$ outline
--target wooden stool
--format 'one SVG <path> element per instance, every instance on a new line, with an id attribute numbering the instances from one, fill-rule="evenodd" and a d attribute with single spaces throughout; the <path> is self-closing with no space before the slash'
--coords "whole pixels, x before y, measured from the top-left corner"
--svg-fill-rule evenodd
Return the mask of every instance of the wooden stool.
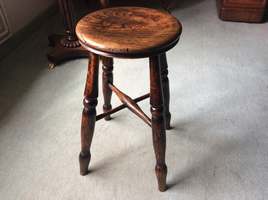
<path id="1" fill-rule="evenodd" d="M 95 122 L 103 118 L 107 120 L 111 119 L 110 115 L 126 107 L 143 120 L 147 124 L 152 127 L 153 143 L 156 159 L 156 164 L 155 169 L 160 191 L 166 191 L 166 183 L 167 169 L 165 161 L 166 139 L 165 129 L 170 129 L 169 95 L 169 90 L 168 69 L 165 52 L 175 46 L 179 40 L 183 28 L 176 18 L 165 12 L 153 9 L 137 7 L 115 7 L 96 11 L 86 16 L 79 21 L 76 28 L 77 35 L 82 46 L 89 51 L 90 56 L 86 84 L 84 94 L 81 134 L 81 152 L 79 156 L 80 166 L 80 174 L 85 176 L 88 172 L 88 167 L 91 157 L 90 148 L 94 132 Z M 113 57 L 120 58 L 142 58 L 149 57 L 150 63 L 150 93 L 135 99 L 132 99 L 113 85 Z M 99 60 L 102 56 L 103 66 L 103 87 L 104 103 L 103 107 L 104 113 L 96 116 L 96 111 L 98 92 L 98 82 Z M 140 101 L 150 97 L 151 110 L 152 116 L 151 120 L 136 103 Z M 112 91 L 116 94 L 123 103 L 121 106 L 112 109 L 111 102 Z"/>

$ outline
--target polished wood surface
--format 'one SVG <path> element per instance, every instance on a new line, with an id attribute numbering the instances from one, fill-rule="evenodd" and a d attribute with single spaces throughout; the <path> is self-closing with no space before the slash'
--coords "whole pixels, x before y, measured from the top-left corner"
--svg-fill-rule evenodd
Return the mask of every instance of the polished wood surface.
<path id="1" fill-rule="evenodd" d="M 80 45 L 74 33 L 73 27 L 75 26 L 74 17 L 74 12 L 72 8 L 73 0 L 58 0 L 59 7 L 61 12 L 64 24 L 65 30 L 65 34 L 54 34 L 49 37 L 49 45 L 54 49 L 46 55 L 48 59 L 50 68 L 54 67 L 62 62 L 77 58 L 87 57 L 87 51 L 82 47 Z M 254 22 L 262 22 L 265 11 L 267 14 L 267 7 L 265 10 L 265 4 L 267 4 L 267 0 L 217 0 L 218 4 L 219 16 L 221 19 L 231 21 Z M 166 10 L 170 10 L 171 0 L 158 0 L 161 2 L 161 6 Z M 102 9 L 111 6 L 112 0 L 99 0 Z M 121 5 L 129 4 L 129 2 L 119 1 Z M 89 0 L 90 4 L 92 2 Z M 93 6 L 96 7 L 96 5 Z"/>
<path id="2" fill-rule="evenodd" d="M 54 69 L 55 67 L 56 66 L 66 61 L 79 58 L 87 58 L 88 56 L 88 51 L 81 46 L 82 45 L 76 46 L 69 46 L 67 45 L 71 45 L 72 41 L 68 42 L 67 37 L 66 39 L 67 36 L 63 34 L 53 34 L 48 37 L 49 42 L 49 46 L 53 48 L 52 49 L 48 54 L 47 52 L 47 58 L 49 62 L 48 66 L 50 70 Z M 66 45 L 62 44 L 66 41 Z M 75 43 L 75 42 L 73 43 L 74 45 Z"/>
<path id="3" fill-rule="evenodd" d="M 91 53 L 88 66 L 88 70 L 85 89 L 84 94 L 84 98 L 83 102 L 84 108 L 82 113 L 81 134 L 81 151 L 79 156 L 80 168 L 80 174 L 85 176 L 88 172 L 88 166 L 91 158 L 91 154 L 90 149 L 92 141 L 95 126 L 96 116 L 96 108 L 98 101 L 97 102 L 98 92 L 98 80 L 99 60 L 99 56 L 95 54 Z"/>
<path id="4" fill-rule="evenodd" d="M 251 22 L 262 22 L 263 20 L 266 8 L 267 0 L 218 0 L 218 4 L 217 2 L 219 13 L 219 17 L 224 20 L 230 21 Z"/>
<path id="5" fill-rule="evenodd" d="M 106 8 L 109 7 L 110 3 L 110 0 L 100 0 L 100 1 L 102 8 Z"/>
<path id="6" fill-rule="evenodd" d="M 112 108 L 111 102 L 112 92 L 111 88 L 108 85 L 113 83 L 113 59 L 111 58 L 103 57 L 102 60 L 103 65 L 102 70 L 103 68 L 102 81 L 102 85 L 104 100 L 103 111 L 105 112 L 109 112 Z M 107 120 L 107 121 L 111 119 L 111 117 L 112 116 L 109 115 L 105 116 L 105 120 Z"/>
<path id="7" fill-rule="evenodd" d="M 88 56 L 88 52 L 82 47 L 81 46 L 76 36 L 75 31 L 75 20 L 73 8 L 72 0 L 58 0 L 59 9 L 63 20 L 64 28 L 64 34 L 53 34 L 48 37 L 49 42 L 49 46 L 53 48 L 48 54 L 47 52 L 47 56 L 49 63 L 49 68 L 52 69 L 57 65 L 65 61 L 77 58 L 87 57 Z"/>
<path id="8" fill-rule="evenodd" d="M 160 191 L 165 191 L 166 187 L 167 167 L 165 162 L 166 140 L 165 124 L 164 117 L 164 101 L 162 84 L 161 79 L 161 67 L 159 54 L 154 56 L 150 57 L 150 95 L 151 93 L 150 99 L 152 118 L 152 126 L 153 144 L 156 160 L 155 170 L 158 182 L 158 186 Z"/>
<path id="9" fill-rule="evenodd" d="M 170 122 L 171 115 L 169 109 L 170 97 L 168 73 L 168 66 L 166 52 L 168 50 L 178 42 L 182 28 L 178 20 L 165 12 L 159 11 L 153 9 L 132 7 L 104 9 L 88 15 L 79 22 L 76 30 L 80 42 L 86 49 L 90 50 L 90 59 L 84 95 L 84 108 L 82 116 L 81 141 L 81 152 L 79 157 L 80 165 L 80 174 L 84 175 L 88 173 L 88 167 L 91 157 L 90 148 L 92 140 L 96 121 L 104 118 L 108 120 L 112 119 L 110 115 L 123 109 L 127 108 L 135 114 L 151 127 L 152 131 L 153 145 L 156 159 L 155 170 L 159 190 L 163 192 L 167 189 L 166 179 L 167 175 L 167 168 L 165 160 L 166 144 L 166 129 L 171 129 Z M 133 58 L 149 56 L 150 82 L 150 94 L 144 95 L 138 98 L 133 99 L 117 88 L 113 83 L 113 57 Z M 102 69 L 103 89 L 104 102 L 102 114 L 96 115 L 96 109 L 98 93 L 98 78 L 99 58 L 102 57 L 103 65 Z M 136 103 L 150 97 L 151 111 L 151 120 L 145 113 Z M 112 92 L 116 95 L 123 104 L 113 109 L 111 103 Z M 166 30 L 161 29 L 166 28 Z"/>
<path id="10" fill-rule="evenodd" d="M 73 6 L 74 1 L 70 0 L 57 0 L 58 2 L 59 9 L 61 14 L 64 27 L 64 33 L 62 34 L 53 34 L 48 37 L 49 42 L 49 46 L 53 48 L 52 49 L 51 51 L 47 53 L 47 58 L 49 62 L 49 69 L 53 69 L 56 65 L 60 64 L 63 62 L 74 59 L 79 58 L 83 58 L 88 57 L 88 51 L 83 48 L 80 44 L 77 38 L 75 33 L 75 29 L 76 21 Z M 109 0 L 100 0 L 100 8 L 104 8 L 109 6 Z M 96 6 L 95 4 L 94 7 Z"/>
<path id="11" fill-rule="evenodd" d="M 159 57 L 160 58 L 161 70 L 162 85 L 163 89 L 164 101 L 165 107 L 164 105 L 165 111 L 164 109 L 165 115 L 165 126 L 167 130 L 171 129 L 170 121 L 171 119 L 171 115 L 169 110 L 170 98 L 169 80 L 168 75 L 168 65 L 167 60 L 166 53 L 162 53 Z"/>
<path id="12" fill-rule="evenodd" d="M 145 57 L 152 54 L 166 51 L 175 45 L 179 38 L 182 29 L 181 25 L 176 18 L 165 12 L 154 9 L 135 7 L 116 7 L 114 8 L 104 9 L 91 13 L 80 20 L 77 25 L 76 30 L 77 35 L 82 45 L 89 50 L 104 56 L 123 57 L 131 57 L 131 55 L 135 57 Z"/>
<path id="13" fill-rule="evenodd" d="M 143 120 L 147 125 L 151 126 L 151 122 L 150 118 L 146 115 L 134 100 L 127 95 L 125 94 L 116 87 L 114 85 L 110 84 L 109 85 L 111 89 L 118 97 L 123 104 L 126 105 L 127 108 Z"/>
<path id="14" fill-rule="evenodd" d="M 110 115 L 119 111 L 125 108 L 127 108 L 127 105 L 125 104 L 123 104 L 114 108 L 109 111 L 107 111 L 103 113 L 96 116 L 96 121 L 97 121 L 106 117 L 106 116 L 110 116 Z M 146 95 L 141 96 L 132 100 L 136 103 L 137 103 L 150 97 L 150 94 L 146 94 Z M 111 119 L 110 117 L 109 121 Z"/>

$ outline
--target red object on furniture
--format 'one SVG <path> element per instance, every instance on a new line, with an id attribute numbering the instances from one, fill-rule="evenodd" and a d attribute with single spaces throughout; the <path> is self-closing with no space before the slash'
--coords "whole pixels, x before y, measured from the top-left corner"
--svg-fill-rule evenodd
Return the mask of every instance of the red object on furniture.
<path id="1" fill-rule="evenodd" d="M 218 0 L 218 4 L 219 16 L 222 20 L 232 21 L 251 22 L 262 22 L 264 15 L 266 7 L 267 0 Z"/>

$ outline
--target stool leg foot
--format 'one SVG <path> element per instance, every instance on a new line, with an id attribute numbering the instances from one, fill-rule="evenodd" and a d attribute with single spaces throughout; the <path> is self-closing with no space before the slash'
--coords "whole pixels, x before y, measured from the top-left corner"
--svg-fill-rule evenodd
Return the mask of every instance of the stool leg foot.
<path id="1" fill-rule="evenodd" d="M 159 191 L 163 192 L 166 191 L 167 187 L 166 184 L 167 170 L 167 166 L 165 165 L 156 165 L 155 170 L 156 175 L 158 180 L 158 187 Z"/>
<path id="2" fill-rule="evenodd" d="M 171 115 L 169 110 L 170 98 L 169 77 L 168 79 L 168 65 L 166 55 L 166 53 L 162 53 L 160 56 L 161 70 L 161 75 L 163 91 L 164 101 L 165 119 L 165 126 L 167 130 L 171 129 L 170 120 L 171 122 Z"/>
<path id="3" fill-rule="evenodd" d="M 91 156 L 90 152 L 83 153 L 82 150 L 79 155 L 80 172 L 80 175 L 84 176 L 88 174 L 89 170 L 88 172 L 88 167 L 90 162 Z"/>
<path id="4" fill-rule="evenodd" d="M 160 66 L 160 61 L 159 56 L 151 56 L 150 59 L 150 99 L 152 118 L 152 127 L 153 143 L 156 159 L 156 165 L 155 170 L 158 182 L 158 187 L 161 192 L 166 191 L 166 183 L 167 169 L 165 161 L 166 141 L 165 123 L 164 118 L 163 92 L 162 86 Z"/>
<path id="5" fill-rule="evenodd" d="M 106 112 L 110 111 L 112 109 L 111 100 L 112 95 L 112 91 L 109 86 L 109 83 L 113 83 L 113 59 L 111 58 L 106 57 L 102 57 L 103 67 L 102 66 L 103 72 L 102 76 L 103 86 L 103 92 L 104 100 L 103 111 Z M 109 115 L 108 114 L 105 118 L 106 121 L 111 120 L 111 116 Z"/>
<path id="6" fill-rule="evenodd" d="M 91 53 L 89 62 L 88 69 L 86 84 L 84 94 L 84 98 L 83 102 L 84 108 L 82 113 L 81 134 L 81 152 L 79 156 L 80 172 L 81 175 L 86 175 L 88 172 L 88 168 L 91 156 L 90 148 L 92 142 L 95 125 L 96 117 L 96 111 L 98 92 L 98 76 L 99 60 L 99 56 L 96 55 Z"/>

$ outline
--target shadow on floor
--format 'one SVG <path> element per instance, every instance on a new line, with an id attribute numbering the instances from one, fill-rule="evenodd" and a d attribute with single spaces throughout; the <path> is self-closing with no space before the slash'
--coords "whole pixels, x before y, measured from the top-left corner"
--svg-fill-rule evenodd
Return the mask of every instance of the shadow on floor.
<path id="1" fill-rule="evenodd" d="M 222 173 L 218 173 L 219 167 L 220 166 L 226 167 L 225 158 L 232 154 L 239 154 L 238 152 L 246 148 L 256 148 L 247 146 L 246 139 L 250 132 L 246 127 L 232 127 L 237 122 L 228 120 L 224 114 L 224 112 L 219 112 L 218 108 L 228 105 L 234 110 L 230 113 L 232 120 L 240 108 L 241 104 L 232 102 L 233 96 L 231 95 L 224 98 L 224 102 L 215 102 L 215 105 L 211 105 L 206 112 L 199 112 L 194 115 L 191 119 L 180 120 L 173 123 L 173 128 L 171 131 L 167 131 L 167 154 L 171 152 L 173 162 L 176 162 L 175 168 L 170 167 L 169 163 L 167 163 L 169 170 L 172 171 L 172 176 L 167 180 L 168 188 L 174 191 L 178 192 L 190 183 L 200 180 L 200 176 L 207 178 L 206 183 L 213 186 L 213 182 L 217 183 L 224 178 Z M 99 162 L 95 163 L 90 167 L 90 171 L 101 175 L 107 173 L 111 170 L 110 165 L 116 166 L 116 163 L 126 162 L 132 153 L 139 154 L 145 144 L 141 144 L 141 146 L 122 151 L 121 153 L 103 158 Z M 186 143 L 194 146 L 185 145 L 192 148 L 187 149 L 183 148 L 187 155 L 182 155 L 181 149 L 182 151 L 181 143 Z M 190 156 L 191 161 L 182 167 L 179 162 Z M 212 118 L 207 114 L 208 110 L 211 113 L 215 113 Z M 203 150 L 200 152 L 198 151 L 198 147 Z M 153 151 L 148 153 L 153 155 Z M 227 169 L 232 168 L 229 165 Z M 173 113 L 177 113 L 174 109 Z"/>
<path id="2" fill-rule="evenodd" d="M 34 83 L 39 78 L 40 74 L 48 69 L 48 62 L 46 56 L 47 51 L 49 50 L 47 37 L 54 28 L 57 29 L 58 25 L 53 23 L 51 24 L 47 23 L 38 28 L 42 30 L 42 31 L 37 30 L 30 35 L 22 42 L 7 56 L 0 61 L 0 126 L 3 125 L 2 121 L 6 118 L 8 118 L 9 114 L 15 106 L 19 106 L 20 103 L 24 95 L 30 90 Z M 54 22 L 57 16 L 52 16 L 53 19 L 50 19 Z"/>
<path id="3" fill-rule="evenodd" d="M 219 163 L 219 159 L 224 160 L 227 155 L 237 152 L 235 151 L 242 146 L 238 146 L 236 140 L 231 141 L 227 139 L 224 135 L 220 136 L 220 133 L 216 130 L 212 135 L 211 133 L 212 127 L 205 127 L 208 125 L 202 123 L 202 119 L 200 118 L 196 121 L 177 123 L 174 127 L 180 127 L 179 130 L 174 130 L 177 139 L 176 142 L 178 145 L 181 140 L 185 140 L 196 145 L 205 146 L 209 149 L 207 152 L 196 152 L 188 153 L 192 160 L 185 168 L 177 165 L 175 169 L 171 169 L 174 173 L 170 180 L 167 180 L 168 188 L 178 190 L 188 184 L 189 180 L 198 180 L 202 173 L 207 172 L 209 168 L 213 168 L 213 176 L 216 176 L 216 170 Z M 167 147 L 171 148 L 179 154 L 179 148 L 174 143 L 173 147 Z M 219 175 L 214 181 L 220 180 L 221 178 Z M 208 139 L 208 138 L 210 138 L 210 143 Z M 207 181 L 209 183 L 209 177 Z"/>
<path id="4" fill-rule="evenodd" d="M 171 132 L 172 136 L 170 144 L 166 148 L 171 148 L 175 155 L 179 155 L 181 148 L 179 145 L 182 141 L 186 141 L 187 144 L 192 144 L 196 147 L 201 146 L 202 151 L 194 150 L 192 153 L 188 152 L 191 157 L 189 163 L 185 166 L 176 165 L 176 168 L 171 170 L 175 173 L 171 176 L 171 180 L 167 180 L 168 187 L 177 191 L 189 184 L 189 181 L 198 180 L 203 176 L 207 180 L 205 180 L 208 185 L 212 185 L 223 179 L 222 174 L 217 174 L 218 168 L 222 167 L 227 168 L 232 171 L 232 166 L 227 166 L 229 164 L 225 162 L 226 158 L 231 155 L 236 155 L 243 150 L 250 149 L 254 151 L 256 147 L 255 144 L 249 145 L 247 143 L 251 133 L 249 127 L 245 127 L 241 124 L 247 124 L 247 122 L 239 121 L 240 119 L 236 117 L 237 111 L 241 109 L 241 104 L 233 102 L 233 95 L 229 95 L 224 98 L 224 102 L 218 102 L 211 106 L 204 112 L 197 113 L 191 119 L 183 121 L 176 121 L 173 125 L 173 130 L 167 132 L 167 137 Z M 220 111 L 217 109 L 225 106 L 230 106 L 230 114 L 225 115 L 224 111 Z M 215 113 L 211 118 L 208 113 Z M 239 173 L 243 173 L 241 170 Z"/>

